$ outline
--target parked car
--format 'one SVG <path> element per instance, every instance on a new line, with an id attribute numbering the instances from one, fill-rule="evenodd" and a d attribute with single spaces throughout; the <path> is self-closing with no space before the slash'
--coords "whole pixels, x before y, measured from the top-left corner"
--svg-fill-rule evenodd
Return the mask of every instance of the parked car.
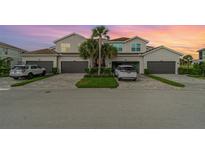
<path id="1" fill-rule="evenodd" d="M 137 76 L 137 72 L 135 68 L 131 65 L 119 65 L 115 70 L 115 75 L 117 76 L 118 80 L 124 79 L 135 80 L 136 80 L 138 75 Z"/>
<path id="2" fill-rule="evenodd" d="M 46 69 L 41 67 L 37 65 L 15 65 L 10 71 L 10 77 L 15 78 L 13 79 L 18 79 L 22 77 L 31 78 L 33 78 L 35 76 L 40 76 L 40 75 L 44 76 L 46 73 Z"/>

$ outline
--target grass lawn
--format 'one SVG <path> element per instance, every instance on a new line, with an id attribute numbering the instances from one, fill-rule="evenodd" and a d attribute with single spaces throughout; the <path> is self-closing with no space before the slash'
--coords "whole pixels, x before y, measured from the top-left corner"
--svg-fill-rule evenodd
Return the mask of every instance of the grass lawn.
<path id="1" fill-rule="evenodd" d="M 201 79 L 205 79 L 205 77 L 204 76 L 196 75 L 187 75 L 187 76 L 196 78 Z"/>
<path id="2" fill-rule="evenodd" d="M 185 87 L 185 85 L 181 83 L 166 79 L 167 78 L 163 78 L 155 75 L 148 74 L 150 75 L 146 75 L 154 79 L 162 82 L 173 86 L 180 87 Z"/>
<path id="3" fill-rule="evenodd" d="M 11 85 L 11 87 L 13 87 L 22 86 L 36 81 L 48 78 L 49 77 L 54 76 L 52 75 L 47 75 L 45 76 L 35 77 L 31 79 L 25 80 L 22 81 Z"/>
<path id="4" fill-rule="evenodd" d="M 114 77 L 85 77 L 83 78 L 75 84 L 79 88 L 117 88 L 119 84 L 118 83 L 115 79 Z"/>

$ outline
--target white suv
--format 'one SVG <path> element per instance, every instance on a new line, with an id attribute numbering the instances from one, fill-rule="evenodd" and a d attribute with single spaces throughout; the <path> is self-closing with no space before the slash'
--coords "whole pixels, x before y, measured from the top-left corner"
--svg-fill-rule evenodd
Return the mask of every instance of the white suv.
<path id="1" fill-rule="evenodd" d="M 135 68 L 131 65 L 119 65 L 115 70 L 115 75 L 117 76 L 118 80 L 125 79 L 136 80 L 137 78 L 137 72 Z"/>
<path id="2" fill-rule="evenodd" d="M 18 79 L 22 77 L 33 78 L 33 76 L 42 75 L 43 77 L 46 73 L 46 69 L 41 67 L 37 65 L 15 65 L 10 71 L 10 77 L 15 78 L 13 79 Z"/>

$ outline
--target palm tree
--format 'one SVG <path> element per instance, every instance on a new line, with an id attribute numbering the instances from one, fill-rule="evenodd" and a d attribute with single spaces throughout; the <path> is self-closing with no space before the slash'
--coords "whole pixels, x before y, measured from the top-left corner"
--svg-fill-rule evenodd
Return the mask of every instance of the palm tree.
<path id="1" fill-rule="evenodd" d="M 107 43 L 106 43 L 102 45 L 102 57 L 104 61 L 106 58 L 111 59 L 117 56 L 117 48 L 112 45 L 111 45 Z"/>
<path id="2" fill-rule="evenodd" d="M 79 48 L 80 56 L 85 59 L 90 59 L 90 68 L 94 67 L 93 66 L 93 59 L 94 61 L 97 57 L 98 53 L 98 43 L 97 41 L 92 39 L 89 39 L 87 40 L 81 44 Z"/>
<path id="3" fill-rule="evenodd" d="M 92 39 L 97 39 L 98 41 L 99 46 L 98 44 L 99 49 L 98 52 L 99 50 L 98 63 L 98 76 L 100 76 L 101 66 L 101 62 L 102 62 L 101 58 L 101 54 L 102 44 L 103 39 L 109 39 L 109 38 L 108 34 L 107 36 L 108 30 L 105 26 L 99 26 L 95 27 L 92 31 Z"/>

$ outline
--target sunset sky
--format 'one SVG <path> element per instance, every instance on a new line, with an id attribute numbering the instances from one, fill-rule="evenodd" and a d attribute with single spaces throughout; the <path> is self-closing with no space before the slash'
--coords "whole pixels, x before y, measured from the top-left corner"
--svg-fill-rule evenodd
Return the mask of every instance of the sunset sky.
<path id="1" fill-rule="evenodd" d="M 141 37 L 150 41 L 148 45 L 156 46 L 163 45 L 183 53 L 186 54 L 191 54 L 195 59 L 198 58 L 198 53 L 195 51 L 201 48 L 205 48 L 205 26 L 166 26 L 162 25 L 158 26 L 150 26 L 152 25 L 147 26 L 141 25 L 133 26 L 127 26 L 111 25 L 106 27 L 110 30 L 109 34 L 111 38 L 124 37 L 132 37 L 137 36 Z M 53 41 L 61 37 L 69 34 L 75 32 L 83 35 L 87 37 L 91 36 L 91 29 L 95 27 L 94 25 L 77 26 L 73 25 L 66 26 L 37 26 L 39 25 L 31 26 L 12 26 L 2 25 L 0 28 L 0 42 L 4 42 L 27 50 L 34 50 L 42 48 L 46 48 L 54 45 Z"/>

